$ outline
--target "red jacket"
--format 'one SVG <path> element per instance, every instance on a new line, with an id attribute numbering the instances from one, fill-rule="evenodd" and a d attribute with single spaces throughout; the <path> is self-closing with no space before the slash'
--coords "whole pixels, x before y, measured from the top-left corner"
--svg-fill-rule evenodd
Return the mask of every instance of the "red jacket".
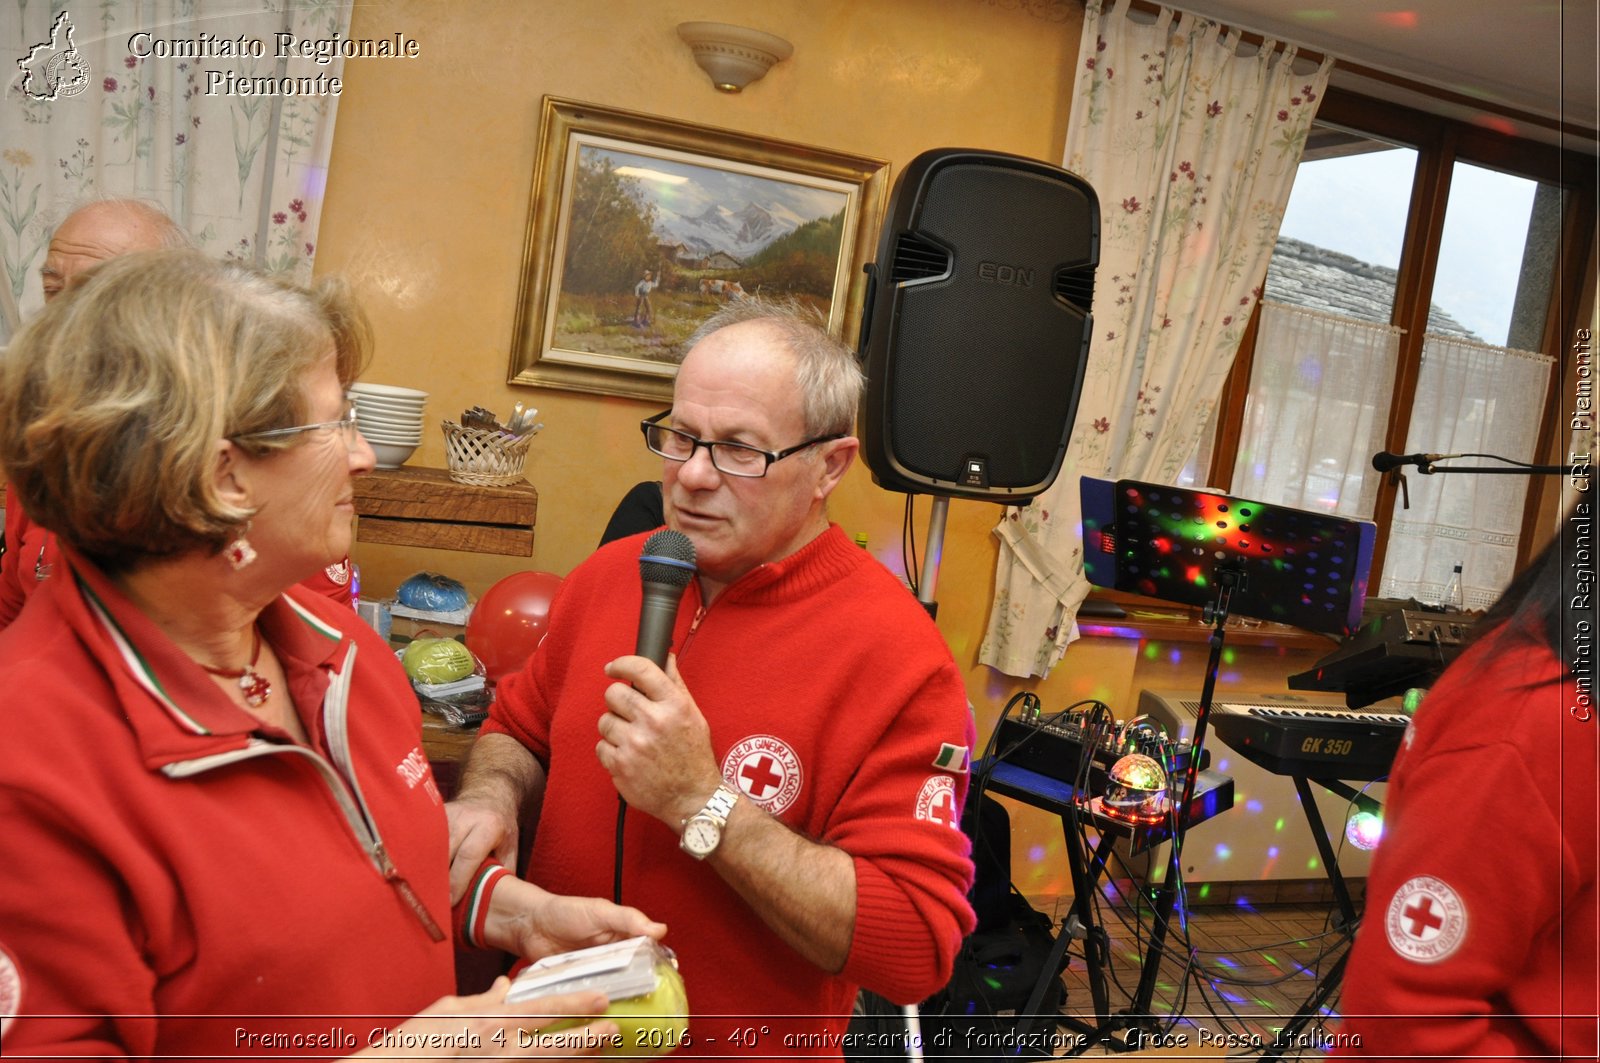
<path id="1" fill-rule="evenodd" d="M 1461 656 L 1424 698 L 1394 766 L 1387 792 L 1385 832 L 1369 871 L 1363 920 L 1345 973 L 1341 1003 L 1344 1032 L 1358 1039 L 1344 1054 L 1442 1059 L 1596 1057 L 1597 986 L 1596 781 L 1599 720 L 1572 714 L 1574 687 L 1557 683 L 1562 666 L 1546 647 L 1501 634 L 1491 636 Z"/>
<path id="2" fill-rule="evenodd" d="M 8 483 L 4 492 L 5 503 L 4 548 L 0 552 L 0 630 L 14 621 L 30 596 L 56 570 L 59 554 L 54 534 L 32 522 Z M 300 586 L 346 606 L 353 606 L 352 565 L 346 558 L 302 582 Z"/>
<path id="3" fill-rule="evenodd" d="M 833 527 L 794 555 L 746 574 L 703 610 L 697 584 L 690 583 L 680 607 L 674 643 L 682 676 L 704 715 L 725 778 L 795 831 L 843 850 L 854 858 L 858 903 L 852 946 L 842 974 L 828 975 L 790 949 L 713 869 L 680 851 L 675 828 L 631 810 L 625 828 L 623 902 L 638 905 L 669 927 L 666 943 L 678 953 L 690 1007 L 694 1054 L 840 1056 L 839 1042 L 825 1035 L 843 1033 L 858 984 L 899 1000 L 921 1000 L 946 985 L 955 953 L 975 920 L 965 897 L 973 872 L 958 818 L 967 787 L 964 758 L 973 741 L 973 726 L 956 664 L 923 607 L 880 564 Z M 611 896 L 617 792 L 594 752 L 608 660 L 633 652 L 642 594 L 637 560 L 644 535 L 604 545 L 562 582 L 545 638 L 525 668 L 502 683 L 484 730 L 512 734 L 550 770 L 529 867 L 531 879 L 551 891 Z M 769 1029 L 752 1041 L 731 1039 L 732 1028 Z M 811 1037 L 783 1044 L 789 1033 Z"/>
<path id="4" fill-rule="evenodd" d="M 261 613 L 261 630 L 281 661 L 312 748 L 296 746 L 246 713 L 91 566 L 65 551 L 20 618 L 0 635 L 0 810 L 5 850 L 0 873 L 0 1012 L 14 1015 L 3 1035 L 7 1053 L 238 1057 L 289 1054 L 340 1057 L 453 989 L 446 818 L 420 743 L 419 710 L 388 646 L 347 610 L 296 589 Z"/>

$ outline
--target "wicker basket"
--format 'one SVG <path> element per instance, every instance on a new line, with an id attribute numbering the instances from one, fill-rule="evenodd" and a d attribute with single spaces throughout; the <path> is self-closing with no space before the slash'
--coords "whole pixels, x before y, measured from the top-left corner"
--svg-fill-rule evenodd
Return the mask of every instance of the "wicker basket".
<path id="1" fill-rule="evenodd" d="M 533 434 L 516 437 L 497 431 L 469 427 L 447 420 L 442 422 L 446 445 L 448 475 L 455 481 L 478 486 L 508 486 L 524 480 L 524 466 Z"/>

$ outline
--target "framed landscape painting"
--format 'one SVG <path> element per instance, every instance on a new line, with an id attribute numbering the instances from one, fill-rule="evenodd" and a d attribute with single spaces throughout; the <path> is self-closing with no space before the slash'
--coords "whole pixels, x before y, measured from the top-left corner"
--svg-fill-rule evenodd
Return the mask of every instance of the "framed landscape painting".
<path id="1" fill-rule="evenodd" d="M 690 334 L 727 301 L 761 296 L 792 299 L 817 309 L 837 338 L 854 343 L 865 287 L 863 268 L 873 251 L 888 192 L 885 162 L 546 96 L 517 313 L 509 382 L 640 398 L 667 398 Z"/>

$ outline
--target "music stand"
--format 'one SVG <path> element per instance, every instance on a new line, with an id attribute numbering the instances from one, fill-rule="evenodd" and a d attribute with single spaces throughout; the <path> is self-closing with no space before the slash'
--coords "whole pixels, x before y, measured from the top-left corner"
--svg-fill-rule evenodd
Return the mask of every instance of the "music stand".
<path id="1" fill-rule="evenodd" d="M 1160 952 L 1175 903 L 1182 846 L 1204 744 L 1228 617 L 1237 614 L 1346 637 L 1359 629 L 1377 529 L 1373 523 L 1167 485 L 1084 477 L 1081 482 L 1085 574 L 1093 584 L 1202 608 L 1205 620 L 1213 625 L 1207 666 L 1193 732 L 1191 755 L 1173 825 L 1166 877 L 1157 896 L 1149 949 Z M 1146 964 L 1133 1003 L 1133 1015 L 1149 1015 L 1157 964 Z"/>

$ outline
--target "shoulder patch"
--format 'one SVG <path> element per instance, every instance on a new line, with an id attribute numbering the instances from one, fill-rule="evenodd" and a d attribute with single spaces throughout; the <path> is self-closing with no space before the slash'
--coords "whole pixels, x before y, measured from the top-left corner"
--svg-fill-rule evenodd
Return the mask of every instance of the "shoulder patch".
<path id="1" fill-rule="evenodd" d="M 965 774 L 969 771 L 970 759 L 970 751 L 968 746 L 942 743 L 938 754 L 932 763 L 933 767 L 960 774 Z"/>
<path id="2" fill-rule="evenodd" d="M 1385 923 L 1387 939 L 1396 954 L 1418 963 L 1431 964 L 1444 960 L 1458 949 L 1464 940 L 1468 929 L 1468 914 L 1463 900 L 1453 888 L 1439 878 L 1424 875 L 1411 878 L 1397 889 L 1387 909 Z"/>
<path id="3" fill-rule="evenodd" d="M 20 972 L 14 960 L 4 949 L 0 947 L 0 1037 L 4 1036 L 20 1012 L 22 991 L 22 982 Z"/>
<path id="4" fill-rule="evenodd" d="M 961 829 L 957 812 L 954 779 L 946 773 L 927 777 L 918 794 L 915 807 L 915 819 L 931 821 L 956 830 Z"/>

